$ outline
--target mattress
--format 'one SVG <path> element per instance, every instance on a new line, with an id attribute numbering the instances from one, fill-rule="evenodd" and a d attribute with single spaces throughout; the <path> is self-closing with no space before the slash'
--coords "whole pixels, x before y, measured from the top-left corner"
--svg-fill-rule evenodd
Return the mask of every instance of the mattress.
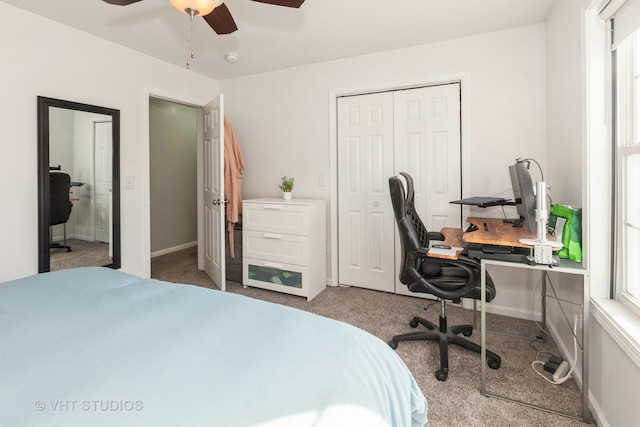
<path id="1" fill-rule="evenodd" d="M 354 326 L 299 310 L 246 297 L 194 286 L 144 279 L 108 268 L 88 267 L 41 274 L 0 284 L 0 426 L 332 426 L 423 426 L 427 420 L 427 401 L 405 364 L 383 341 Z"/>

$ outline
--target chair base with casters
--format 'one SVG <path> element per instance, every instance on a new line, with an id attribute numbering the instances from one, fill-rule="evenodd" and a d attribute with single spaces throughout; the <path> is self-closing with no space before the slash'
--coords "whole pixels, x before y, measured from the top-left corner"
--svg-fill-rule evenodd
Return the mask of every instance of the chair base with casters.
<path id="1" fill-rule="evenodd" d="M 64 230 L 63 245 L 59 242 L 51 242 L 49 246 L 50 250 L 53 249 L 66 249 L 66 252 L 72 252 L 72 248 L 71 247 L 67 245 L 66 232 L 66 223 L 63 224 Z M 52 239 L 52 235 L 50 232 L 50 242 Z"/>
<path id="2" fill-rule="evenodd" d="M 430 340 L 439 342 L 440 358 L 440 369 L 435 372 L 436 379 L 440 381 L 445 381 L 448 377 L 449 368 L 448 361 L 448 348 L 449 344 L 455 344 L 459 346 L 475 352 L 479 354 L 482 350 L 480 345 L 464 338 L 458 334 L 462 334 L 466 337 L 471 336 L 473 331 L 473 325 L 459 325 L 451 327 L 447 327 L 447 318 L 445 312 L 445 300 L 441 300 L 441 313 L 439 317 L 439 325 L 436 325 L 428 320 L 417 316 L 413 318 L 409 324 L 413 328 L 417 328 L 419 324 L 426 327 L 429 331 L 413 332 L 394 336 L 388 344 L 392 349 L 396 349 L 399 342 L 403 341 L 418 340 Z M 497 369 L 501 366 L 501 357 L 487 349 L 487 363 L 490 368 Z"/>
<path id="3" fill-rule="evenodd" d="M 460 336 L 471 336 L 473 329 L 470 325 L 448 327 L 445 309 L 447 300 L 458 303 L 462 298 L 481 299 L 480 264 L 477 259 L 470 258 L 465 254 L 460 254 L 454 259 L 429 256 L 430 241 L 435 240 L 446 240 L 442 234 L 428 231 L 415 208 L 414 201 L 415 194 L 412 176 L 402 171 L 398 176 L 389 178 L 390 195 L 402 251 L 399 275 L 400 282 L 406 286 L 410 292 L 435 295 L 441 302 L 439 326 L 419 317 L 414 317 L 409 325 L 416 328 L 420 323 L 429 330 L 395 336 L 388 344 L 395 349 L 400 341 L 417 340 L 429 340 L 438 341 L 440 353 L 440 369 L 436 371 L 436 378 L 441 381 L 445 381 L 449 375 L 448 344 L 455 344 L 481 354 L 481 346 Z M 485 301 L 491 301 L 495 296 L 495 287 L 490 276 L 486 275 Z M 499 368 L 501 361 L 498 355 L 488 351 L 488 366 L 495 369 Z"/>
<path id="4" fill-rule="evenodd" d="M 72 252 L 72 248 L 71 247 L 66 245 L 67 244 L 62 244 L 58 242 L 54 242 L 50 244 L 50 249 L 66 249 L 66 252 Z"/>

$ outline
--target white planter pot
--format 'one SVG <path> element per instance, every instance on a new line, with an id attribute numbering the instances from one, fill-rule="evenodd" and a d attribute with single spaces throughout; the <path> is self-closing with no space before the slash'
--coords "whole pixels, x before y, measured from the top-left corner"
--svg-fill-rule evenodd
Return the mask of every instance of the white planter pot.
<path id="1" fill-rule="evenodd" d="M 286 200 L 291 200 L 292 198 L 292 192 L 283 192 L 283 198 Z"/>

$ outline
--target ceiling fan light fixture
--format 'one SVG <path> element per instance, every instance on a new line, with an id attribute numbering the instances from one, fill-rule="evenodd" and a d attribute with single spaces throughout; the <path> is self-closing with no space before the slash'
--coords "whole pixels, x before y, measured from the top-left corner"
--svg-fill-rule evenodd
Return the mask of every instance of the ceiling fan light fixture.
<path id="1" fill-rule="evenodd" d="M 208 15 L 210 13 L 218 6 L 223 3 L 223 0 L 170 0 L 171 4 L 179 11 L 186 14 L 190 14 L 188 10 L 190 9 L 196 12 L 195 14 L 202 16 Z"/>

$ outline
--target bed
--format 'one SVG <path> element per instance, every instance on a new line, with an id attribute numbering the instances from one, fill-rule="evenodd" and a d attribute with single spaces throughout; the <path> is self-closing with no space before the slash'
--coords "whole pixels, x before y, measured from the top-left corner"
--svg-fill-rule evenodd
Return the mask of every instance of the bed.
<path id="1" fill-rule="evenodd" d="M 412 375 L 399 357 L 383 341 L 351 325 L 284 306 L 224 292 L 142 278 L 106 268 L 90 267 L 41 274 L 0 284 L 0 426 L 22 426 L 308 426 L 423 426 L 427 421 L 427 402 Z"/>

